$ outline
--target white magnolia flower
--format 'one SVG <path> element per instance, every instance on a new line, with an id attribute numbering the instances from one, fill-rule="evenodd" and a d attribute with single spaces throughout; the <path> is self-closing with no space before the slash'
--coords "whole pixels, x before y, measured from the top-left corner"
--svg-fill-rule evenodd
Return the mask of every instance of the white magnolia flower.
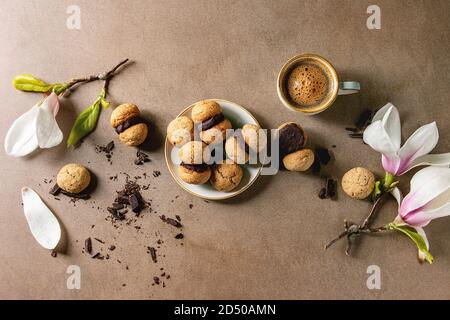
<path id="1" fill-rule="evenodd" d="M 427 154 L 433 150 L 437 143 L 439 138 L 438 130 L 435 122 L 423 126 L 416 130 L 401 147 L 401 127 L 399 113 L 396 107 L 390 103 L 388 103 L 376 113 L 370 125 L 364 130 L 363 141 L 382 154 L 382 165 L 386 172 L 399 176 L 405 173 L 412 168 L 422 165 L 450 166 L 450 153 L 440 154 Z"/>
<path id="2" fill-rule="evenodd" d="M 19 157 L 25 156 L 31 153 L 38 148 L 51 148 L 61 143 L 63 139 L 63 135 L 56 121 L 55 117 L 59 109 L 59 102 L 56 93 L 51 93 L 44 101 L 35 105 L 28 111 L 16 119 L 8 131 L 5 140 L 5 150 L 8 155 Z"/>

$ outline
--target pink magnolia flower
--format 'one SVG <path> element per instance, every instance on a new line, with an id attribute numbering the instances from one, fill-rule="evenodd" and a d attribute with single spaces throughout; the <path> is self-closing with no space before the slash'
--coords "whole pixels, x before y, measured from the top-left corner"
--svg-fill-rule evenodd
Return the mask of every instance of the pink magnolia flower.
<path id="1" fill-rule="evenodd" d="M 404 222 L 413 227 L 425 227 L 431 220 L 450 215 L 450 168 L 427 167 L 416 173 L 411 180 L 411 186 L 410 191 L 401 202 L 399 209 L 399 215 Z"/>
<path id="2" fill-rule="evenodd" d="M 375 114 L 371 123 L 365 130 L 363 136 L 364 142 L 371 146 L 375 150 L 382 154 L 382 164 L 385 171 L 397 176 L 402 175 L 412 168 L 422 165 L 446 166 L 450 165 L 450 153 L 440 154 L 427 154 L 433 150 L 437 143 L 439 138 L 438 130 L 435 122 L 430 123 L 419 128 L 408 138 L 402 147 L 401 145 L 401 127 L 399 113 L 396 107 L 389 102 Z"/>
<path id="3" fill-rule="evenodd" d="M 4 146 L 7 154 L 12 156 L 19 157 L 26 156 L 38 148 L 51 148 L 61 143 L 63 139 L 63 135 L 56 121 L 55 117 L 59 109 L 59 102 L 56 93 L 52 93 L 41 102 L 35 105 L 28 111 L 15 120 L 7 133 Z"/>

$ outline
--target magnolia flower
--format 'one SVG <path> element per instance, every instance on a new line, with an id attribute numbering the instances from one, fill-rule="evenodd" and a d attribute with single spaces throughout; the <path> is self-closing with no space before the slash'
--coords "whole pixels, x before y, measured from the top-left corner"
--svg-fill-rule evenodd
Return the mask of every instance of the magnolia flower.
<path id="1" fill-rule="evenodd" d="M 5 150 L 8 155 L 17 157 L 21 157 L 29 154 L 38 148 L 50 148 L 62 143 L 63 135 L 56 121 L 55 117 L 59 109 L 59 102 L 56 93 L 52 93 L 47 97 L 42 102 L 35 105 L 27 112 L 16 119 L 8 131 L 5 140 Z"/>
<path id="2" fill-rule="evenodd" d="M 411 186 L 409 194 L 402 200 L 399 209 L 399 214 L 403 221 L 409 225 L 415 227 L 422 227 L 427 225 L 431 220 L 450 215 L 450 168 L 427 167 L 416 173 L 411 180 Z"/>
<path id="3" fill-rule="evenodd" d="M 412 168 L 422 165 L 427 165 L 446 166 L 450 165 L 450 153 L 429 155 L 436 145 L 439 138 L 438 130 L 435 122 L 430 123 L 419 128 L 408 138 L 402 147 L 401 145 L 401 127 L 399 115 L 397 108 L 389 102 L 375 114 L 371 123 L 365 130 L 363 136 L 364 142 L 371 146 L 375 150 L 382 154 L 382 164 L 385 171 L 394 175 L 402 175 Z"/>

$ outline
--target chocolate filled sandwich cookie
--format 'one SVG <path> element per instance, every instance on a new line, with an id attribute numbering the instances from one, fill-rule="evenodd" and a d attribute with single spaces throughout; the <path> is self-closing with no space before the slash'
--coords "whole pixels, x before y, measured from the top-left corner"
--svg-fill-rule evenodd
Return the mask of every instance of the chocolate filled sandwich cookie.
<path id="1" fill-rule="evenodd" d="M 210 160 L 210 155 L 208 152 L 207 146 L 204 142 L 198 141 L 190 141 L 182 146 L 178 153 L 181 163 L 178 168 L 178 173 L 181 179 L 187 183 L 192 184 L 204 184 L 209 180 L 211 175 L 211 171 L 210 167 L 206 163 Z"/>
<path id="2" fill-rule="evenodd" d="M 126 144 L 130 146 L 137 146 L 141 144 L 146 140 L 148 133 L 148 129 L 147 125 L 140 116 L 140 110 L 136 105 L 127 103 L 118 106 L 112 112 L 110 121 L 112 126 L 115 130 L 118 135 L 120 140 Z"/>
<path id="3" fill-rule="evenodd" d="M 223 116 L 222 109 L 218 103 L 214 101 L 210 100 L 205 100 L 197 103 L 194 106 L 191 113 L 191 117 L 195 124 L 199 124 L 200 128 L 200 136 L 201 140 L 207 144 L 213 144 L 222 142 L 226 135 L 226 130 L 232 128 L 231 122 Z"/>
<path id="4" fill-rule="evenodd" d="M 177 147 L 181 147 L 182 146 L 193 139 L 194 131 L 194 125 L 193 121 L 189 118 L 185 116 L 180 116 L 170 122 L 167 128 L 167 137 L 169 142 L 173 145 Z"/>
<path id="5" fill-rule="evenodd" d="M 309 149 L 303 149 L 306 143 L 307 139 L 305 131 L 297 123 L 289 122 L 282 125 L 278 128 L 279 132 L 279 138 L 280 158 L 282 161 L 285 168 L 290 171 L 305 171 L 309 169 L 315 161 L 314 152 Z"/>

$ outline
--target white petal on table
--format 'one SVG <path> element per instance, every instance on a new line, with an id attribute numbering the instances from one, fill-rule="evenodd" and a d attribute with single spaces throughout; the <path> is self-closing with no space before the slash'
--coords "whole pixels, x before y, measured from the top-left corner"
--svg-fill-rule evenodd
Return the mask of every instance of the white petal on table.
<path id="1" fill-rule="evenodd" d="M 28 111 L 16 119 L 8 131 L 5 140 L 5 150 L 7 154 L 12 156 L 19 157 L 24 156 L 29 154 L 38 148 L 38 142 L 36 134 L 36 124 L 37 118 L 39 111 L 39 106 L 35 105 Z"/>
<path id="2" fill-rule="evenodd" d="M 34 237 L 41 246 L 47 249 L 54 249 L 59 243 L 61 236 L 61 229 L 58 221 L 54 215 L 41 199 L 35 191 L 28 187 L 22 187 L 22 197 L 25 216 L 31 231 Z"/>
<path id="3" fill-rule="evenodd" d="M 52 93 L 42 104 L 39 109 L 36 125 L 36 133 L 39 147 L 44 148 L 50 148 L 55 146 L 61 143 L 63 139 L 63 134 L 58 125 L 55 118 L 55 114 L 59 108 L 59 104 L 58 99 L 55 93 Z"/>

